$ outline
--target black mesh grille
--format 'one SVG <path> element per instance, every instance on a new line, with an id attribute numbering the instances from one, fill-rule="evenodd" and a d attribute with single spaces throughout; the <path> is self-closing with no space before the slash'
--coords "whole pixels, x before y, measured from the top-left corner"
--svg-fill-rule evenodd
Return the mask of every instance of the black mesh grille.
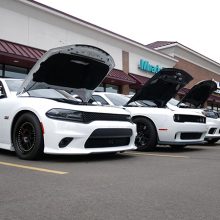
<path id="1" fill-rule="evenodd" d="M 125 146 L 129 144 L 130 140 L 130 138 L 110 138 L 94 139 L 91 138 L 86 142 L 85 147 L 86 148 L 97 148 L 114 147 Z"/>
<path id="2" fill-rule="evenodd" d="M 88 139 L 85 144 L 85 148 L 98 148 L 113 147 L 124 146 L 129 145 L 130 141 L 130 138 L 132 134 L 132 130 L 130 129 L 118 129 L 114 128 L 116 129 L 97 129 L 92 133 Z"/>
<path id="3" fill-rule="evenodd" d="M 83 112 L 83 118 L 85 123 L 89 123 L 93 121 L 99 121 L 97 120 L 106 121 L 128 121 L 130 122 L 131 120 L 130 115 L 118 114 L 101 113 L 87 112 Z"/>
<path id="4" fill-rule="evenodd" d="M 201 138 L 202 134 L 203 133 L 198 132 L 194 132 L 192 133 L 181 133 L 180 138 L 184 140 L 189 140 L 192 139 L 190 140 L 197 139 Z"/>
<path id="5" fill-rule="evenodd" d="M 190 115 L 175 114 L 174 117 L 174 121 L 177 122 L 184 123 L 182 122 L 187 122 L 202 123 L 206 123 L 206 118 L 202 116 Z"/>

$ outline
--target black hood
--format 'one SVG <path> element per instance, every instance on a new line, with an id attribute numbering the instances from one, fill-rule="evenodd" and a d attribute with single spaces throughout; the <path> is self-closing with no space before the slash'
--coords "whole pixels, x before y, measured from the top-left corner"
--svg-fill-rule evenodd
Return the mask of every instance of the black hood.
<path id="1" fill-rule="evenodd" d="M 193 79 L 191 75 L 190 75 L 186 72 L 182 70 L 174 68 L 163 68 L 145 83 L 143 87 L 131 98 L 127 104 L 128 104 L 134 101 L 147 100 L 152 101 L 159 107 L 165 107 L 167 102 L 173 97 L 177 94 L 177 92 L 187 84 Z"/>
<path id="2" fill-rule="evenodd" d="M 197 108 L 202 107 L 212 93 L 216 90 L 217 90 L 217 83 L 212 80 L 205 80 L 203 81 L 202 81 L 193 86 L 190 90 L 181 100 L 178 104 L 178 106 L 182 103 L 186 104 L 190 104 Z"/>
<path id="3" fill-rule="evenodd" d="M 52 49 L 45 53 L 38 61 L 31 70 L 28 75 L 21 87 L 18 93 L 22 93 L 30 90 L 50 88 L 55 89 L 62 89 L 67 91 L 76 94 L 80 97 L 85 101 L 88 101 L 92 93 L 96 88 L 103 80 L 106 76 L 114 67 L 114 62 L 112 57 L 108 53 L 103 50 L 93 46 L 87 45 L 72 45 L 68 46 L 62 47 Z"/>

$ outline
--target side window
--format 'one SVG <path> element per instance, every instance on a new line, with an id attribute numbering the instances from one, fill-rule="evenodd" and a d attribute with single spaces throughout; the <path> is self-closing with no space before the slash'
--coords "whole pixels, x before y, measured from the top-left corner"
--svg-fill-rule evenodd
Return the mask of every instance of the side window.
<path id="1" fill-rule="evenodd" d="M 6 93 L 3 86 L 1 80 L 0 83 L 0 98 L 5 98 L 6 97 Z"/>
<path id="2" fill-rule="evenodd" d="M 105 99 L 100 96 L 96 95 L 94 95 L 92 96 L 95 101 L 99 102 L 103 105 L 109 105 L 109 104 Z"/>

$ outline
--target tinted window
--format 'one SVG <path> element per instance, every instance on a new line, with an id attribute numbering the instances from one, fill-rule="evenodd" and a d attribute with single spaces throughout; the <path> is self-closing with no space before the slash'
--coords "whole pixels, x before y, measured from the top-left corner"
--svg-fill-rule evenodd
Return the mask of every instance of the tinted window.
<path id="1" fill-rule="evenodd" d="M 104 86 L 105 85 L 101 84 L 95 89 L 95 91 L 104 92 L 105 90 Z"/>
<path id="2" fill-rule="evenodd" d="M 106 92 L 118 93 L 118 86 L 114 85 L 106 84 Z"/>
<path id="3" fill-rule="evenodd" d="M 3 66 L 4 65 L 0 64 L 0 77 L 4 76 L 3 75 Z"/>
<path id="4" fill-rule="evenodd" d="M 8 65 L 5 65 L 5 77 L 10 78 L 24 79 L 27 75 L 27 69 L 19 67 L 12 66 Z"/>

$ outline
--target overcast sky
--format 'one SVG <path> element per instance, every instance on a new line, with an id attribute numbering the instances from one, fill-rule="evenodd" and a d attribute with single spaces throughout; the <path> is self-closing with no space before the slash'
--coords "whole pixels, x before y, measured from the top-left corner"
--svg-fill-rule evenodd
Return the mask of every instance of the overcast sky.
<path id="1" fill-rule="evenodd" d="M 220 0 L 108 0 L 35 0 L 37 1 L 72 15 L 76 17 L 106 29 L 136 41 L 143 44 L 147 44 L 156 41 L 176 41 L 198 52 L 219 63 L 220 63 L 220 47 L 219 49 L 220 33 L 219 26 L 220 20 Z"/>

